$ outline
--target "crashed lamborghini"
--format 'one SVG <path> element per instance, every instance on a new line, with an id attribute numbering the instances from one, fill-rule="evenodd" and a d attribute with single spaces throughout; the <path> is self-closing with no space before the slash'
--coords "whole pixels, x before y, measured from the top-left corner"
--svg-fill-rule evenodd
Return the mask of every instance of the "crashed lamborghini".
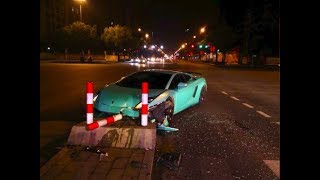
<path id="1" fill-rule="evenodd" d="M 104 115 L 121 114 L 125 117 L 136 119 L 140 117 L 140 110 L 142 105 L 141 100 L 141 86 L 142 82 L 148 82 L 149 87 L 148 102 L 149 111 L 148 116 L 149 120 L 155 120 L 159 125 L 166 122 L 168 123 L 172 122 L 174 115 L 196 104 L 200 104 L 204 102 L 207 89 L 206 79 L 197 74 L 170 70 L 156 69 L 146 69 L 148 70 L 139 71 L 122 78 L 117 82 L 107 85 L 97 92 L 94 97 L 94 117 L 100 117 Z"/>

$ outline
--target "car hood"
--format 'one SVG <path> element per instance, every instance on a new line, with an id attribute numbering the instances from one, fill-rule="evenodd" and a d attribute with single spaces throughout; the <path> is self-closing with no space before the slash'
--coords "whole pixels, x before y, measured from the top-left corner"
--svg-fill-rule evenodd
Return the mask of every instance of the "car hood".
<path id="1" fill-rule="evenodd" d="M 105 87 L 101 90 L 97 99 L 95 103 L 95 106 L 107 106 L 124 107 L 122 108 L 129 107 L 135 107 L 140 101 L 141 103 L 141 89 L 131 88 L 118 86 L 115 84 L 110 84 L 109 86 Z M 157 96 L 165 90 L 159 89 L 149 89 L 149 93 L 148 95 L 149 97 L 153 97 Z"/>

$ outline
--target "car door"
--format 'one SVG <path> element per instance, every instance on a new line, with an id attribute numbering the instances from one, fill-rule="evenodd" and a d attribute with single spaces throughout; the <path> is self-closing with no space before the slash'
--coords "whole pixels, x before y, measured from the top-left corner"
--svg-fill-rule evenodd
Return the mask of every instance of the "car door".
<path id="1" fill-rule="evenodd" d="M 170 89 L 175 91 L 175 113 L 179 112 L 183 110 L 190 105 L 186 103 L 191 100 L 190 99 L 192 96 L 192 91 L 190 90 L 191 88 L 187 86 L 185 87 L 178 87 L 178 85 L 180 82 L 185 83 L 187 83 L 185 77 L 181 75 L 183 74 L 178 73 L 180 74 L 176 74 L 172 80 L 170 85 L 169 88 Z"/>
<path id="2" fill-rule="evenodd" d="M 196 81 L 196 79 L 192 78 L 190 75 L 186 74 L 182 74 L 184 73 L 180 74 L 184 77 L 186 84 L 187 82 L 187 87 L 189 88 L 185 89 L 189 92 L 185 93 L 188 95 L 186 100 L 185 105 L 188 107 L 196 103 L 197 103 L 198 99 L 196 98 L 196 94 L 198 90 L 198 85 Z"/>

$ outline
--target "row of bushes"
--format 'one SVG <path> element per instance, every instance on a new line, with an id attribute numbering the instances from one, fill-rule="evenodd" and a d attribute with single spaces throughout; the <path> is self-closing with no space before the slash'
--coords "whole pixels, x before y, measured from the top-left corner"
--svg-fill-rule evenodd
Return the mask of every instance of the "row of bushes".
<path id="1" fill-rule="evenodd" d="M 69 54 L 66 56 L 65 54 L 61 53 L 54 53 L 56 54 L 50 53 L 40 53 L 40 60 L 80 60 L 80 54 Z M 99 60 L 114 61 L 118 61 L 118 56 L 116 55 L 107 55 L 99 54 L 90 55 L 93 60 Z M 85 55 L 85 59 L 89 58 L 88 57 L 88 55 Z"/>

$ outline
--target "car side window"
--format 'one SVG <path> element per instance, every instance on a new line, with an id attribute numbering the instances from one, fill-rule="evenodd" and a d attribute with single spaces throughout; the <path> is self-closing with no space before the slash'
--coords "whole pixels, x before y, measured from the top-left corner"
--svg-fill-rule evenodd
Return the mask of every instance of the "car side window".
<path id="1" fill-rule="evenodd" d="M 185 81 L 184 77 L 179 74 L 176 74 L 174 78 L 173 78 L 169 87 L 169 89 L 173 89 L 171 90 L 175 89 L 180 82 L 184 82 Z"/>
<path id="2" fill-rule="evenodd" d="M 184 78 L 185 82 L 183 83 L 187 83 L 191 78 L 192 77 L 186 74 L 181 74 Z"/>

